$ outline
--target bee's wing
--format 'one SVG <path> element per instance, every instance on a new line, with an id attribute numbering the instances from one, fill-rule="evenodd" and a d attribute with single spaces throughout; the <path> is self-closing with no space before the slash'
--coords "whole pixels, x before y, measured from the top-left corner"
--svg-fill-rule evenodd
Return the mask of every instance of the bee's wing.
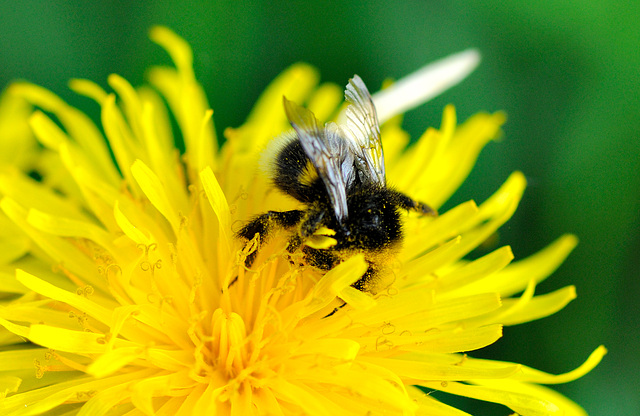
<path id="1" fill-rule="evenodd" d="M 346 110 L 347 123 L 342 127 L 353 147 L 361 177 L 367 182 L 377 183 L 383 186 L 386 186 L 384 157 L 378 120 L 375 107 L 367 87 L 358 75 L 354 75 L 346 87 L 345 98 L 349 104 Z"/>
<path id="2" fill-rule="evenodd" d="M 327 190 L 338 221 L 342 224 L 348 215 L 346 191 L 347 184 L 341 168 L 342 163 L 345 156 L 346 145 L 335 137 L 333 128 L 328 130 L 329 135 L 325 134 L 325 129 L 318 125 L 318 121 L 311 111 L 283 97 L 285 112 L 289 121 L 297 133 L 303 149 L 315 167 Z"/>
<path id="3" fill-rule="evenodd" d="M 345 139 L 345 135 L 344 131 L 339 125 L 334 122 L 328 122 L 325 127 L 326 142 L 338 160 L 345 188 L 348 189 L 355 182 L 356 176 L 356 172 L 354 167 L 355 161 L 354 146 Z"/>

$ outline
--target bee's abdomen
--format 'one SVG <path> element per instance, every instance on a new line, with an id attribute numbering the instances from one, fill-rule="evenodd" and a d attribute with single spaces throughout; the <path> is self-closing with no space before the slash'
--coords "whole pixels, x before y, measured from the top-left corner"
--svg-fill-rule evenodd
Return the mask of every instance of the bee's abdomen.
<path id="1" fill-rule="evenodd" d="M 315 168 L 305 153 L 298 139 L 296 139 L 287 144 L 278 154 L 275 160 L 275 171 L 273 175 L 273 179 L 274 185 L 282 191 L 292 196 L 301 202 L 310 203 L 328 199 L 328 195 L 320 178 Z"/>

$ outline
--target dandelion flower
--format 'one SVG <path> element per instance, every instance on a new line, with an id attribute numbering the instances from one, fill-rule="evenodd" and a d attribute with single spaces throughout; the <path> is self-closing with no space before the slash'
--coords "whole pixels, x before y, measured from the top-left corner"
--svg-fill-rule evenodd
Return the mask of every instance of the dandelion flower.
<path id="1" fill-rule="evenodd" d="M 577 243 L 575 236 L 565 235 L 534 256 L 513 263 L 510 247 L 503 247 L 474 261 L 464 258 L 512 216 L 526 185 L 523 174 L 515 172 L 493 196 L 478 206 L 471 200 L 433 218 L 403 213 L 405 241 L 388 265 L 387 284 L 374 295 L 352 287 L 368 267 L 361 255 L 355 255 L 324 274 L 285 252 L 286 236 L 278 234 L 260 249 L 251 268 L 244 261 L 256 244 L 240 242 L 233 234 L 253 216 L 267 210 L 293 209 L 297 201 L 278 193 L 258 171 L 260 155 L 268 141 L 289 128 L 282 106 L 282 97 L 307 105 L 322 123 L 338 114 L 343 90 L 335 85 L 318 85 L 316 71 L 304 64 L 293 65 L 269 86 L 242 127 L 225 130 L 225 143 L 219 148 L 207 99 L 193 72 L 191 51 L 187 43 L 165 28 L 153 28 L 150 38 L 168 51 L 176 67 L 153 67 L 148 74 L 149 86 L 135 88 L 118 75 L 109 76 L 110 93 L 88 80 L 73 80 L 70 88 L 100 105 L 102 129 L 51 92 L 23 81 L 12 85 L 7 92 L 37 107 L 27 119 L 42 148 L 38 165 L 42 181 L 30 177 L 18 166 L 3 166 L 0 177 L 0 208 L 23 238 L 6 240 L 19 254 L 2 261 L 0 324 L 5 328 L 0 355 L 0 412 L 4 415 L 184 415 L 221 414 L 240 415 L 339 414 L 466 415 L 424 392 L 439 391 L 502 404 L 523 415 L 584 415 L 582 408 L 540 384 L 564 383 L 583 375 L 597 364 L 606 351 L 600 346 L 578 370 L 555 376 L 519 364 L 477 359 L 466 353 L 491 344 L 501 337 L 503 327 L 552 315 L 576 296 L 573 286 L 534 297 L 535 285 L 554 271 Z M 477 114 L 458 126 L 453 107 L 446 107 L 440 129 L 429 128 L 412 147 L 396 115 L 453 84 L 474 66 L 478 55 L 470 50 L 373 95 L 381 117 L 388 181 L 401 191 L 438 209 L 465 179 L 483 145 L 498 135 L 504 114 Z M 176 139 L 184 143 L 184 154 L 177 150 Z"/>

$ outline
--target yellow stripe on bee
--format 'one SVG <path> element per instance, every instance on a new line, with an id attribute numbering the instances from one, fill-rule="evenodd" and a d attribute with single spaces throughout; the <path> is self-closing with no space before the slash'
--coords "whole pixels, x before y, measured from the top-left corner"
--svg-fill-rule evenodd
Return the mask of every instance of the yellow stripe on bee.
<path id="1" fill-rule="evenodd" d="M 308 161 L 304 169 L 298 178 L 298 182 L 304 185 L 310 185 L 314 183 L 317 179 L 318 175 L 317 171 L 311 162 L 312 161 Z"/>

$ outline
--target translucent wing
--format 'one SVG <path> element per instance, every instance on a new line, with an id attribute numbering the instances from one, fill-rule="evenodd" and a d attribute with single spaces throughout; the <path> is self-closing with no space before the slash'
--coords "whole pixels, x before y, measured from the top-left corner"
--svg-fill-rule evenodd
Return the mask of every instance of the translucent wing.
<path id="1" fill-rule="evenodd" d="M 353 148 L 360 177 L 364 182 L 376 183 L 386 186 L 384 158 L 379 125 L 375 107 L 367 87 L 359 76 L 355 75 L 349 82 L 345 91 L 345 98 L 349 105 L 346 110 L 347 123 L 342 128 Z"/>
<path id="2" fill-rule="evenodd" d="M 311 111 L 283 97 L 285 112 L 289 121 L 297 133 L 303 149 L 315 167 L 327 190 L 338 221 L 342 224 L 348 215 L 346 191 L 347 184 L 343 175 L 342 164 L 345 157 L 346 144 L 334 135 L 333 129 L 329 129 L 330 135 L 325 134 L 325 128 L 318 126 L 318 121 Z"/>
<path id="3" fill-rule="evenodd" d="M 354 166 L 355 160 L 354 149 L 345 138 L 345 134 L 341 128 L 335 122 L 328 122 L 325 126 L 325 130 L 326 140 L 330 148 L 338 155 L 337 160 L 339 161 L 340 169 L 342 173 L 342 177 L 345 184 L 345 188 L 348 189 L 355 181 L 355 176 L 356 174 Z"/>

